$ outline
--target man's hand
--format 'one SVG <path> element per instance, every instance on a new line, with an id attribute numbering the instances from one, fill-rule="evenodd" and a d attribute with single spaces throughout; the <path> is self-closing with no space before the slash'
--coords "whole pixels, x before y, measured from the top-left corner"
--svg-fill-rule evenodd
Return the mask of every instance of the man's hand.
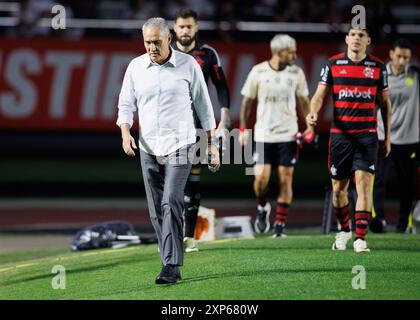
<path id="1" fill-rule="evenodd" d="M 391 143 L 390 139 L 386 139 L 385 142 L 384 149 L 385 149 L 384 151 L 385 157 L 388 157 L 391 151 Z"/>
<path id="2" fill-rule="evenodd" d="M 219 170 L 220 168 L 220 158 L 218 149 L 216 145 L 210 144 L 212 145 L 208 145 L 208 166 L 210 171 L 215 172 Z"/>
<path id="3" fill-rule="evenodd" d="M 249 131 L 246 129 L 240 129 L 239 135 L 238 138 L 239 142 L 241 146 L 245 146 L 248 142 L 249 138 Z"/>
<path id="4" fill-rule="evenodd" d="M 135 156 L 135 153 L 133 149 L 137 149 L 136 142 L 135 144 L 135 139 L 130 135 L 124 135 L 122 139 L 122 146 L 125 153 L 130 156 Z"/>
<path id="5" fill-rule="evenodd" d="M 230 131 L 232 122 L 229 113 L 229 109 L 227 108 L 222 108 L 221 111 L 221 119 L 217 128 L 215 132 L 216 137 L 222 137 L 223 140 L 226 140 L 228 137 L 228 131 L 229 129 Z"/>
<path id="6" fill-rule="evenodd" d="M 306 122 L 308 126 L 315 126 L 317 125 L 318 115 L 317 113 L 309 113 L 306 118 Z"/>

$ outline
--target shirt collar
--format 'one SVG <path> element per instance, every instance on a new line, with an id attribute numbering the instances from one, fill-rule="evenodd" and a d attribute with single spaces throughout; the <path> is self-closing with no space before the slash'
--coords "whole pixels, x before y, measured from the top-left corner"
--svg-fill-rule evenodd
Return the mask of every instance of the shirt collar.
<path id="1" fill-rule="evenodd" d="M 350 65 L 352 64 L 358 66 L 356 65 L 361 65 L 363 61 L 367 59 L 368 57 L 369 59 L 369 55 L 366 51 L 365 56 L 363 59 L 356 61 L 352 61 L 354 60 L 350 59 L 346 51 L 345 53 L 345 59 L 347 59 L 348 60 Z"/>
<path id="2" fill-rule="evenodd" d="M 194 51 L 199 50 L 201 46 L 199 44 L 197 40 L 195 40 L 195 46 L 187 53 L 192 53 Z"/>
<path id="3" fill-rule="evenodd" d="M 392 74 L 391 66 L 391 62 L 389 62 L 386 64 L 386 68 L 389 76 L 390 75 Z"/>
<path id="4" fill-rule="evenodd" d="M 147 67 L 148 68 L 154 66 L 161 66 L 169 64 L 173 66 L 174 67 L 176 67 L 176 50 L 175 50 L 170 46 L 169 45 L 170 53 L 170 58 L 166 63 L 162 65 L 154 63 L 150 60 L 150 56 L 149 59 L 149 63 Z"/>
<path id="5" fill-rule="evenodd" d="M 392 61 L 389 61 L 386 65 L 387 71 L 389 76 L 390 75 L 395 75 L 392 73 L 391 64 L 392 66 Z M 409 64 L 405 66 L 404 71 L 405 72 L 401 73 L 405 76 L 409 73 L 408 72 L 410 66 Z M 400 76 L 401 74 L 397 75 Z"/>
<path id="6" fill-rule="evenodd" d="M 198 42 L 199 41 L 195 40 L 195 45 L 190 51 L 186 52 L 181 51 L 177 46 L 176 41 L 176 39 L 172 44 L 172 49 L 174 49 L 174 50 L 188 54 L 192 54 L 193 51 L 198 50 L 199 50 L 201 46 Z"/>

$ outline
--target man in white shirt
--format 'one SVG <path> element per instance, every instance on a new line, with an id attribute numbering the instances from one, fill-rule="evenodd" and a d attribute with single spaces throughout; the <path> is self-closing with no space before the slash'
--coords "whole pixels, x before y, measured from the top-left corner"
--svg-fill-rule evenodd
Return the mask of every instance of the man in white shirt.
<path id="1" fill-rule="evenodd" d="M 155 282 L 156 284 L 175 283 L 181 279 L 179 267 L 183 265 L 183 193 L 190 170 L 195 150 L 200 141 L 196 144 L 197 131 L 195 127 L 193 112 L 195 110 L 207 138 L 204 144 L 208 151 L 211 159 L 209 165 L 216 169 L 220 166 L 218 151 L 213 139 L 215 124 L 214 114 L 206 84 L 199 65 L 193 57 L 170 49 L 171 35 L 167 22 L 162 18 L 150 18 L 142 27 L 144 42 L 147 53 L 132 60 L 127 68 L 119 97 L 117 125 L 121 128 L 122 146 L 126 155 L 135 156 L 136 142 L 129 132 L 133 122 L 133 113 L 138 109 L 139 125 L 139 141 L 141 164 L 151 221 L 156 232 L 163 267 Z"/>
<path id="2" fill-rule="evenodd" d="M 309 92 L 305 76 L 301 68 L 293 64 L 296 57 L 296 41 L 290 36 L 283 34 L 279 34 L 272 39 L 270 45 L 272 53 L 271 59 L 258 64 L 253 67 L 241 91 L 243 97 L 240 114 L 240 143 L 245 144 L 248 139 L 247 122 L 253 101 L 258 97 L 257 116 L 254 134 L 256 149 L 253 156 L 255 162 L 254 169 L 255 173 L 254 186 L 254 191 L 258 201 L 257 212 L 257 217 L 254 225 L 256 232 L 268 232 L 270 228 L 270 218 L 271 206 L 266 197 L 272 167 L 278 167 L 280 191 L 277 198 L 276 214 L 274 225 L 274 237 L 281 237 L 285 236 L 283 232 L 292 198 L 292 184 L 294 168 L 297 162 L 298 156 L 296 137 L 298 130 L 298 121 L 296 107 L 296 96 L 302 109 L 304 118 L 309 112 Z M 311 142 L 315 136 L 312 127 L 308 127 L 304 134 L 305 141 Z M 257 151 L 264 150 L 264 155 Z"/>

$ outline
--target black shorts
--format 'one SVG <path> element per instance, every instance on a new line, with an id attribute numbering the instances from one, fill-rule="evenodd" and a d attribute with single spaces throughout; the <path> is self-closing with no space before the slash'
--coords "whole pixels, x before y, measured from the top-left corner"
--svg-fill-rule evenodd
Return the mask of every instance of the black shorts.
<path id="1" fill-rule="evenodd" d="M 329 145 L 329 150 L 328 165 L 330 176 L 333 179 L 339 180 L 351 178 L 355 170 L 360 170 L 374 174 L 375 170 L 375 165 L 377 157 L 378 147 L 377 133 L 342 134 L 340 133 L 331 133 Z"/>
<path id="2" fill-rule="evenodd" d="M 289 142 L 269 143 L 255 142 L 254 145 L 253 159 L 256 164 L 270 164 L 273 166 L 281 166 L 292 167 L 296 165 L 298 158 L 298 151 L 297 144 L 295 141 Z"/>

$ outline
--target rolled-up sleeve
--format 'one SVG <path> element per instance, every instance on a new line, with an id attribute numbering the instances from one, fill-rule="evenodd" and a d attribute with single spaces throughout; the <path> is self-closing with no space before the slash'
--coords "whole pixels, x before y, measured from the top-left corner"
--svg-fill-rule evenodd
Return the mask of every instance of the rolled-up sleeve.
<path id="1" fill-rule="evenodd" d="M 190 86 L 191 97 L 196 112 L 201 124 L 202 128 L 206 131 L 216 128 L 216 124 L 212 105 L 207 86 L 201 69 L 198 63 L 192 57 L 192 74 Z"/>
<path id="2" fill-rule="evenodd" d="M 132 78 L 131 73 L 131 68 L 132 64 L 130 63 L 127 68 L 124 77 L 121 89 L 119 96 L 118 105 L 118 116 L 116 124 L 120 126 L 125 123 L 129 124 L 131 129 L 133 124 L 134 114 L 137 110 L 136 105 L 136 98 L 134 92 L 134 87 Z"/>

